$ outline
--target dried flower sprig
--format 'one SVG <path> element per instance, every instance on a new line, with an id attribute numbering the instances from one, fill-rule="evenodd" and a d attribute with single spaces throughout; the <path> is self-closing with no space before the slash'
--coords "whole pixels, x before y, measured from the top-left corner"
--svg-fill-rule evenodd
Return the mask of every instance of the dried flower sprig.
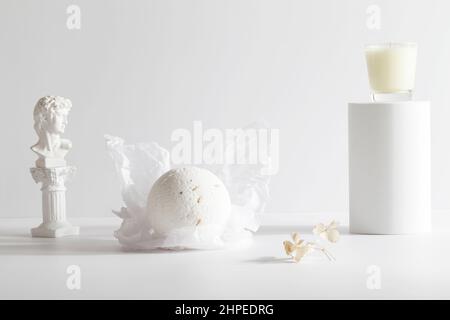
<path id="1" fill-rule="evenodd" d="M 311 252 L 315 250 L 320 251 L 331 261 L 335 259 L 326 249 L 320 246 L 313 242 L 308 242 L 300 238 L 300 234 L 296 232 L 292 234 L 293 242 L 287 240 L 283 242 L 284 247 L 286 254 L 293 258 L 295 262 L 299 262 L 302 258 Z"/>

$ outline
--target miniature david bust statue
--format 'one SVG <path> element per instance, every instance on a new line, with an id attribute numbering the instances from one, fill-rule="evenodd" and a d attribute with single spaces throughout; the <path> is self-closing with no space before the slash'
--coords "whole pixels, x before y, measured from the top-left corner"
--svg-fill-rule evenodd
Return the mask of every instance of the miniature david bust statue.
<path id="1" fill-rule="evenodd" d="M 29 168 L 34 181 L 41 184 L 43 222 L 37 227 L 31 229 L 31 233 L 33 237 L 47 237 L 54 238 L 63 236 L 76 235 L 79 233 L 79 228 L 70 224 L 66 218 L 66 202 L 65 195 L 66 191 L 65 182 L 69 180 L 74 176 L 76 169 L 74 166 L 67 165 L 64 158 L 71 148 L 72 144 L 69 140 L 61 138 L 67 124 L 67 118 L 72 105 L 71 100 L 58 96 L 46 96 L 39 99 L 33 110 L 34 124 L 34 128 L 38 136 L 38 141 L 30 149 L 39 156 L 36 162 L 36 167 Z"/>
<path id="2" fill-rule="evenodd" d="M 30 149 L 37 154 L 39 158 L 36 162 L 36 166 L 42 168 L 62 167 L 66 165 L 65 156 L 72 147 L 71 141 L 66 139 L 61 138 L 67 124 L 67 117 L 72 105 L 71 101 L 66 98 L 58 96 L 45 96 L 40 99 L 35 106 L 33 114 L 34 120 L 34 128 L 39 138 L 38 142 Z"/>

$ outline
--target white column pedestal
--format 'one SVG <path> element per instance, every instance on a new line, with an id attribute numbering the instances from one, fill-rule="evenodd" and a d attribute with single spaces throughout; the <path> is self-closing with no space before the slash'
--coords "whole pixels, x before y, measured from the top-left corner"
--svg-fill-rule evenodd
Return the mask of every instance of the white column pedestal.
<path id="1" fill-rule="evenodd" d="M 426 232 L 431 230 L 430 169 L 430 103 L 425 101 L 402 101 L 404 102 L 350 103 L 348 111 L 349 139 L 349 185 L 350 207 L 350 232 L 368 234 L 398 234 Z"/>
<path id="2" fill-rule="evenodd" d="M 30 169 L 33 178 L 36 183 L 42 183 L 42 203 L 43 223 L 35 228 L 31 229 L 31 233 L 33 237 L 46 237 L 53 238 L 71 235 L 79 235 L 79 227 L 72 226 L 66 219 L 66 208 L 65 193 L 66 191 L 65 182 L 73 176 L 75 172 L 75 167 L 71 166 L 64 166 L 66 167 L 44 168 L 35 167 Z"/>

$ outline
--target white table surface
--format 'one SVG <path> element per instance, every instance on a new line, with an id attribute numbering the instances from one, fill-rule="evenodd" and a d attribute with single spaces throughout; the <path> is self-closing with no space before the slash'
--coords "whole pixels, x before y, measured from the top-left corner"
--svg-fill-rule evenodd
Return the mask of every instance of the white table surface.
<path id="1" fill-rule="evenodd" d="M 28 229 L 37 225 L 39 219 L 0 219 L 0 299 L 40 298 L 45 299 L 69 299 L 114 298 L 135 299 L 310 299 L 353 298 L 357 299 L 406 298 L 450 298 L 450 212 L 433 212 L 433 233 L 420 235 L 386 236 L 353 235 L 348 233 L 346 214 L 272 214 L 262 216 L 263 225 L 255 236 L 253 245 L 249 248 L 229 251 L 197 251 L 144 253 L 124 251 L 112 234 L 121 222 L 118 218 L 72 219 L 72 223 L 81 226 L 81 236 L 55 239 L 31 238 Z M 342 224 L 340 242 L 326 246 L 338 260 L 331 262 L 318 253 L 307 257 L 297 265 L 286 259 L 282 244 L 283 240 L 289 239 L 291 232 L 298 231 L 308 239 L 314 239 L 311 230 L 316 222 L 327 222 L 337 218 Z M 70 265 L 78 265 L 81 271 L 81 290 L 69 290 L 65 284 L 69 275 L 65 272 Z M 380 272 L 380 289 L 368 289 L 367 284 L 368 277 L 367 268 L 375 264 Z"/>

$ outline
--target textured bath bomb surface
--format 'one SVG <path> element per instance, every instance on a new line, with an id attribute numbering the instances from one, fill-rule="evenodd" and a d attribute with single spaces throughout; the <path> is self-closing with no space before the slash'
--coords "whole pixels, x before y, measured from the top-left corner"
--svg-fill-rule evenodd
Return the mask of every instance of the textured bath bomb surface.
<path id="1" fill-rule="evenodd" d="M 221 226 L 225 226 L 230 215 L 231 205 L 228 191 L 220 179 L 208 170 L 195 167 L 181 167 L 183 168 L 172 169 L 161 176 L 154 184 L 149 194 L 148 198 L 147 211 L 151 226 L 158 234 L 165 234 L 177 228 L 193 226 L 202 226 L 214 224 Z"/>

